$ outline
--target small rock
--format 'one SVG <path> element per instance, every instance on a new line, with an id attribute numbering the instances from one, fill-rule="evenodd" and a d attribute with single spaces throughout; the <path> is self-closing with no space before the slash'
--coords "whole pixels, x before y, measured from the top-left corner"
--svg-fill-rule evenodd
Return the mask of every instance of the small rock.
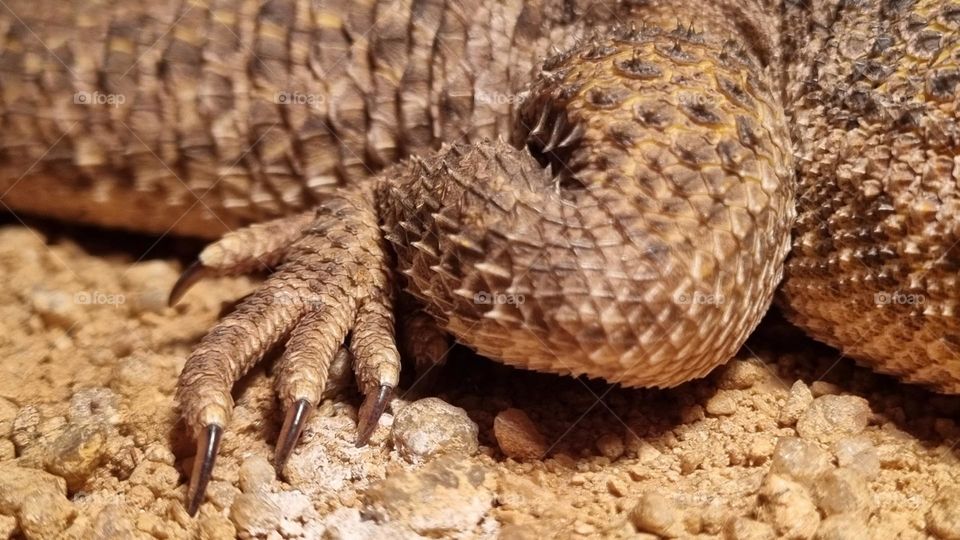
<path id="1" fill-rule="evenodd" d="M 828 516 L 845 513 L 860 515 L 864 523 L 872 512 L 873 506 L 873 501 L 867 482 L 859 472 L 844 468 L 838 468 L 824 473 L 817 478 L 815 482 L 814 494 L 819 508 Z"/>
<path id="2" fill-rule="evenodd" d="M 819 476 L 832 468 L 829 454 L 818 446 L 813 443 L 794 437 L 784 437 L 778 441 L 774 450 L 770 469 L 770 473 L 784 476 L 808 486 L 812 486 L 814 482 Z"/>
<path id="3" fill-rule="evenodd" d="M 31 493 L 23 501 L 19 513 L 19 519 L 20 527 L 28 539 L 42 539 L 58 537 L 76 514 L 74 507 L 63 495 L 48 491 Z"/>
<path id="4" fill-rule="evenodd" d="M 774 540 L 776 535 L 772 527 L 765 523 L 744 517 L 739 517 L 728 521 L 724 531 L 724 538 L 728 540 Z"/>
<path id="5" fill-rule="evenodd" d="M 731 391 L 719 391 L 707 401 L 705 408 L 708 414 L 714 416 L 726 416 L 734 414 L 737 408 L 736 401 Z"/>
<path id="6" fill-rule="evenodd" d="M 162 444 L 152 443 L 144 451 L 144 459 L 150 461 L 166 464 L 171 466 L 175 464 L 175 456 L 170 450 L 168 446 Z"/>
<path id="7" fill-rule="evenodd" d="M 847 514 L 837 514 L 828 517 L 821 523 L 817 531 L 816 540 L 870 540 L 870 535 L 868 532 L 867 523 L 858 517 Z"/>
<path id="8" fill-rule="evenodd" d="M 800 484 L 778 474 L 769 474 L 765 479 L 760 489 L 758 496 L 760 518 L 772 524 L 779 537 L 802 538 L 810 538 L 815 534 L 820 522 L 820 515 L 807 490 Z"/>
<path id="9" fill-rule="evenodd" d="M 868 402 L 864 399 L 856 396 L 826 395 L 815 399 L 798 420 L 796 429 L 802 438 L 825 443 L 833 443 L 847 436 L 859 434 L 866 428 L 871 413 Z"/>
<path id="10" fill-rule="evenodd" d="M 12 441 L 8 439 L 4 439 L 0 438 L 0 461 L 6 461 L 15 459 L 16 455 L 16 450 L 15 446 Z"/>
<path id="11" fill-rule="evenodd" d="M 33 444 L 39 436 L 39 427 L 42 417 L 39 408 L 34 405 L 26 405 L 18 409 L 14 419 L 12 428 L 11 439 L 19 450 L 21 451 Z"/>
<path id="12" fill-rule="evenodd" d="M 14 537 L 14 535 L 19 529 L 16 518 L 9 516 L 0 514 L 0 538 L 10 539 Z"/>
<path id="13" fill-rule="evenodd" d="M 690 474 L 702 466 L 706 458 L 706 454 L 703 448 L 696 447 L 684 452 L 680 456 L 680 466 L 681 474 L 686 475 Z"/>
<path id="14" fill-rule="evenodd" d="M 723 527 L 729 521 L 730 515 L 730 510 L 721 500 L 713 500 L 710 503 L 698 510 L 701 520 L 701 532 L 716 535 L 722 532 Z"/>
<path id="15" fill-rule="evenodd" d="M 803 381 L 797 380 L 792 386 L 786 402 L 780 412 L 778 419 L 780 425 L 789 427 L 795 425 L 800 417 L 803 413 L 813 401 L 813 395 L 809 388 Z"/>
<path id="16" fill-rule="evenodd" d="M 396 414 L 392 431 L 393 442 L 400 454 L 411 463 L 446 453 L 460 453 L 472 456 L 478 449 L 478 427 L 461 408 L 455 407 L 437 398 L 426 398 L 414 402 L 403 408 Z"/>
<path id="17" fill-rule="evenodd" d="M 143 461 L 136 466 L 129 479 L 130 484 L 136 486 L 141 485 L 147 487 L 156 496 L 161 496 L 177 487 L 179 480 L 179 474 L 173 466 L 151 461 Z"/>
<path id="18" fill-rule="evenodd" d="M 926 527 L 929 532 L 939 538 L 952 540 L 960 538 L 960 488 L 951 487 L 942 491 L 930 508 L 926 515 Z"/>
<path id="19" fill-rule="evenodd" d="M 754 437 L 751 442 L 747 453 L 748 457 L 753 464 L 762 464 L 773 455 L 776 447 L 777 440 L 771 435 L 761 434 Z"/>
<path id="20" fill-rule="evenodd" d="M 685 533 L 681 513 L 673 501 L 655 492 L 645 492 L 635 507 L 629 511 L 629 518 L 638 531 L 651 533 L 670 538 L 678 537 Z"/>
<path id="21" fill-rule="evenodd" d="M 683 407 L 680 412 L 680 421 L 684 424 L 690 424 L 701 420 L 705 418 L 705 412 L 702 406 L 698 404 Z"/>
<path id="22" fill-rule="evenodd" d="M 0 514 L 14 515 L 18 512 L 23 501 L 30 495 L 34 493 L 52 493 L 58 495 L 66 500 L 66 482 L 61 478 L 36 469 L 21 468 L 11 461 L 7 463 L 0 463 Z"/>
<path id="23" fill-rule="evenodd" d="M 252 537 L 266 536 L 274 532 L 280 527 L 281 509 L 275 505 L 271 499 L 261 492 L 256 494 L 242 494 L 236 497 L 230 509 L 230 519 L 235 526 L 238 533 L 244 533 Z"/>
<path id="24" fill-rule="evenodd" d="M 127 507 L 116 504 L 112 504 L 107 506 L 101 511 L 97 515 L 88 536 L 93 540 L 109 540 L 117 538 L 135 538 L 137 534 L 137 529 L 133 518 L 130 514 Z"/>
<path id="25" fill-rule="evenodd" d="M 619 458 L 624 454 L 625 446 L 622 438 L 615 434 L 609 434 L 609 433 L 602 436 L 597 440 L 596 445 L 601 454 L 612 460 L 615 460 Z"/>
<path id="26" fill-rule="evenodd" d="M 766 368 L 761 364 L 759 360 L 754 361 L 750 360 L 732 360 L 727 365 L 721 374 L 718 381 L 718 386 L 722 389 L 733 389 L 742 390 L 752 387 L 767 376 Z"/>
<path id="27" fill-rule="evenodd" d="M 79 425 L 72 425 L 56 438 L 47 451 L 44 461 L 44 468 L 49 472 L 62 477 L 67 481 L 68 489 L 73 492 L 82 489 L 89 478 L 106 457 L 107 436 L 98 426 Z"/>
<path id="28" fill-rule="evenodd" d="M 236 529 L 232 522 L 227 518 L 219 514 L 211 514 L 204 517 L 199 524 L 199 536 L 200 540 L 216 540 L 228 538 L 234 538 L 237 536 Z"/>
<path id="29" fill-rule="evenodd" d="M 13 424 L 18 412 L 18 407 L 11 402 L 3 398 L 0 398 L 0 438 L 6 438 L 11 436 L 13 432 Z"/>
<path id="30" fill-rule="evenodd" d="M 111 389 L 100 387 L 81 389 L 71 396 L 69 410 L 67 414 L 69 419 L 73 423 L 92 423 L 106 425 L 114 425 L 120 421 L 118 398 Z"/>
<path id="31" fill-rule="evenodd" d="M 65 329 L 69 329 L 81 323 L 88 315 L 87 310 L 94 301 L 91 299 L 99 293 L 86 291 L 73 292 L 51 288 L 38 284 L 29 290 L 26 300 L 47 326 Z"/>
<path id="32" fill-rule="evenodd" d="M 490 510 L 494 501 L 494 495 L 485 485 L 488 472 L 480 463 L 457 456 L 443 456 L 414 471 L 401 471 L 390 474 L 383 480 L 366 489 L 363 514 L 371 517 L 380 524 L 403 524 L 420 534 L 436 537 L 445 537 L 459 531 L 472 530 Z"/>
<path id="33" fill-rule="evenodd" d="M 501 411 L 494 420 L 494 434 L 500 448 L 506 456 L 516 459 L 539 459 L 544 456 L 548 448 L 546 440 L 526 413 L 519 409 L 512 408 Z"/>
<path id="34" fill-rule="evenodd" d="M 269 488 L 276 478 L 275 468 L 263 456 L 251 456 L 244 460 L 239 469 L 239 483 L 241 491 L 245 493 L 254 493 Z"/>
<path id="35" fill-rule="evenodd" d="M 863 435 L 847 437 L 838 441 L 834 446 L 834 451 L 840 467 L 845 467 L 859 471 L 867 478 L 872 478 L 879 474 L 881 467 L 878 451 L 869 438 Z"/>
<path id="36" fill-rule="evenodd" d="M 826 395 L 836 395 L 842 393 L 841 388 L 834 384 L 821 380 L 812 382 L 810 389 L 814 397 L 818 397 Z"/>

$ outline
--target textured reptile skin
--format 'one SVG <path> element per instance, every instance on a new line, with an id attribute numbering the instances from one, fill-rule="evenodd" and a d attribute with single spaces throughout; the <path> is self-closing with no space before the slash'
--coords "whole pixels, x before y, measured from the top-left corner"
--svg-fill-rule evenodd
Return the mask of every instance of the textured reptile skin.
<path id="1" fill-rule="evenodd" d="M 271 218 L 278 220 L 230 234 L 207 249 L 173 292 L 177 298 L 200 276 L 245 272 L 260 262 L 278 267 L 262 288 L 214 328 L 187 361 L 178 390 L 180 405 L 204 452 L 194 477 L 207 478 L 232 405 L 230 386 L 273 345 L 287 341 L 276 384 L 288 414 L 278 453 L 287 456 L 345 338 L 366 399 L 361 410 L 360 444 L 397 381 L 400 349 L 434 362 L 445 338 L 427 320 L 487 356 L 531 369 L 594 376 L 631 386 L 672 386 L 705 374 L 734 354 L 767 309 L 784 274 L 781 301 L 789 317 L 815 337 L 882 371 L 949 392 L 960 392 L 960 325 L 957 321 L 960 157 L 960 5 L 929 0 L 694 1 L 456 0 L 337 2 L 223 0 L 174 4 L 115 2 L 101 6 L 13 1 L 0 16 L 1 201 L 12 209 L 112 226 L 213 237 L 238 226 Z M 416 308 L 417 335 L 394 339 L 394 312 Z M 203 479 L 191 486 L 191 513 L 203 498 Z"/>

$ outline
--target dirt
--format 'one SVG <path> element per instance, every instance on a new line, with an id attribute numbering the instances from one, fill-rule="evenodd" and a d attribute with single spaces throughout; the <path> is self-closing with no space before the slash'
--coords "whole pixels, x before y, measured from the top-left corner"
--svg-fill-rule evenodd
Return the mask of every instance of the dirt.
<path id="1" fill-rule="evenodd" d="M 196 449 L 179 421 L 172 396 L 176 378 L 189 351 L 210 325 L 256 285 L 257 279 L 219 279 L 201 283 L 175 308 L 165 307 L 166 294 L 197 244 L 41 224 L 0 226 L 0 534 L 0 538 L 393 538 L 690 537 L 713 538 L 960 538 L 960 499 L 957 456 L 959 398 L 935 394 L 876 374 L 808 339 L 772 313 L 735 359 L 705 379 L 668 390 L 624 390 L 604 383 L 514 370 L 455 348 L 447 365 L 416 393 L 401 391 L 365 448 L 353 446 L 358 396 L 351 390 L 322 403 L 311 417 L 300 444 L 281 475 L 270 465 L 281 416 L 271 388 L 270 357 L 240 382 L 234 395 L 237 404 L 205 502 L 195 519 L 184 512 L 185 481 Z"/>

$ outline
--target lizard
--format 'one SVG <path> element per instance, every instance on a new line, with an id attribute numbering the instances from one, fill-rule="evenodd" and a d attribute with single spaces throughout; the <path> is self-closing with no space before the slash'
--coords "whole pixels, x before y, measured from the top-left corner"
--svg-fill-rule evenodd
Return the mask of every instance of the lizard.
<path id="1" fill-rule="evenodd" d="M 192 0 L 185 2 L 107 1 L 95 4 L 8 0 L 0 10 L 0 201 L 6 209 L 103 226 L 214 239 L 171 290 L 174 303 L 200 278 L 274 268 L 262 286 L 210 330 L 186 361 L 175 397 L 198 448 L 188 490 L 188 513 L 198 512 L 232 408 L 231 385 L 276 345 L 286 344 L 275 370 L 276 391 L 286 412 L 275 455 L 281 469 L 324 387 L 332 358 L 349 354 L 362 394 L 356 444 L 365 444 L 398 383 L 401 355 L 423 366 L 441 362 L 451 337 L 486 356 L 522 368 L 603 379 L 629 387 L 670 387 L 704 375 L 733 356 L 774 300 L 809 335 L 882 372 L 953 394 L 960 390 L 960 328 L 956 316 L 960 261 L 958 87 L 960 80 L 960 4 L 927 0 L 362 0 Z"/>

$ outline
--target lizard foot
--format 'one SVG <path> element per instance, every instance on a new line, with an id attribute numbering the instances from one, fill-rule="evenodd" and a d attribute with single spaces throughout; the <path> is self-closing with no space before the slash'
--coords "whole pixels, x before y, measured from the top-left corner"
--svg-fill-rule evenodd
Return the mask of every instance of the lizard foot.
<path id="1" fill-rule="evenodd" d="M 243 273 L 262 265 L 277 268 L 263 285 L 207 333 L 187 360 L 178 382 L 177 397 L 184 419 L 198 440 L 198 451 L 188 491 L 188 513 L 195 515 L 202 501 L 233 405 L 230 388 L 273 346 L 285 340 L 287 346 L 277 366 L 276 390 L 286 413 L 276 451 L 276 463 L 280 470 L 292 451 L 309 414 L 320 399 L 328 380 L 331 363 L 340 355 L 348 333 L 354 373 L 365 398 L 359 413 L 357 446 L 367 443 L 399 379 L 400 359 L 394 340 L 393 289 L 388 270 L 388 254 L 381 240 L 371 197 L 358 191 L 342 191 L 330 197 L 314 211 L 253 226 L 231 233 L 205 249 L 172 289 L 171 302 L 177 301 L 193 283 L 207 276 Z"/>

